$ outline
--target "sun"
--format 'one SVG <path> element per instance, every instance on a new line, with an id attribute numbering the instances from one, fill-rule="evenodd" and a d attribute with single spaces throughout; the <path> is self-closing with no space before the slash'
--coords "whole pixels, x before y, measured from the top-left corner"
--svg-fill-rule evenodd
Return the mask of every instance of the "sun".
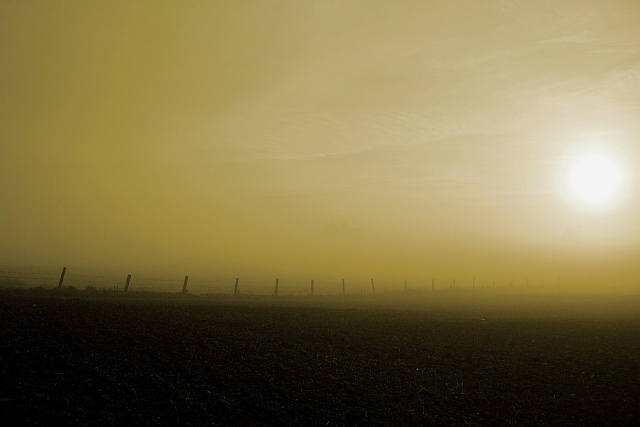
<path id="1" fill-rule="evenodd" d="M 622 178 L 619 166 L 610 158 L 599 154 L 594 154 L 578 158 L 572 167 L 569 176 L 569 186 L 573 195 L 581 201 L 590 205 L 602 205 L 614 198 L 620 189 Z"/>

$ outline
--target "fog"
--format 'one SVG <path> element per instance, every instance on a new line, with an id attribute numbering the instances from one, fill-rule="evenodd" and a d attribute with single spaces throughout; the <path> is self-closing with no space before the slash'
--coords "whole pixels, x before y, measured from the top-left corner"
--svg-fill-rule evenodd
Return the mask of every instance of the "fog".
<path id="1" fill-rule="evenodd" d="M 640 278 L 640 205 L 637 170 L 640 163 L 640 48 L 640 7 L 633 1 L 506 2 L 234 1 L 196 2 L 188 7 L 170 2 L 34 2 L 5 2 L 0 7 L 0 198 L 0 267 L 5 271 L 60 270 L 98 276 L 196 277 L 224 281 L 239 277 L 271 288 L 273 280 L 367 283 L 372 278 L 393 288 L 405 283 L 429 287 L 432 279 L 445 287 L 455 279 L 458 286 L 515 284 L 577 290 L 637 290 Z M 618 165 L 623 183 L 618 195 L 606 204 L 585 208 L 567 192 L 567 170 L 577 157 L 594 150 L 608 154 Z"/>

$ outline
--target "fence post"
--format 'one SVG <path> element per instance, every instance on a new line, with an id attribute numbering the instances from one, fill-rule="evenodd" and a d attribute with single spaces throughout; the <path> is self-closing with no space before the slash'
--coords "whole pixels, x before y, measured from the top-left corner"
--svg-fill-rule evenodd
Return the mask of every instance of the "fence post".
<path id="1" fill-rule="evenodd" d="M 278 294 L 279 280 L 280 279 L 276 278 L 275 289 L 275 296 L 279 295 Z"/>
<path id="2" fill-rule="evenodd" d="M 237 295 L 238 293 L 238 286 L 239 278 L 235 278 L 235 284 L 234 291 L 233 295 Z"/>
<path id="3" fill-rule="evenodd" d="M 375 295 L 375 292 L 374 279 L 371 279 L 371 283 L 372 291 Z"/>
<path id="4" fill-rule="evenodd" d="M 124 292 L 128 292 L 130 281 L 132 276 L 130 275 L 132 274 L 128 274 L 127 277 L 125 285 Z"/>
<path id="5" fill-rule="evenodd" d="M 189 277 L 187 274 L 184 279 L 183 287 L 182 289 L 182 293 L 185 294 L 187 293 L 187 286 Z"/>
<path id="6" fill-rule="evenodd" d="M 311 279 L 311 283 L 310 287 L 311 295 L 314 295 L 314 281 L 315 280 Z"/>
<path id="7" fill-rule="evenodd" d="M 59 290 L 62 289 L 64 279 L 67 268 L 65 267 L 63 267 L 60 278 L 58 288 Z"/>

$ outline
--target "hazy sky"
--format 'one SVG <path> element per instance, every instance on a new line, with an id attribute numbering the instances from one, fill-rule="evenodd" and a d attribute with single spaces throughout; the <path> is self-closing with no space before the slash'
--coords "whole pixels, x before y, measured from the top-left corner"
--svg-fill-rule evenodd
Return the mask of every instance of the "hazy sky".
<path id="1" fill-rule="evenodd" d="M 398 278 L 464 275 L 572 278 L 599 275 L 620 282 L 638 284 L 640 255 L 640 1 L 329 1 L 210 1 L 1 1 L 0 6 L 0 252 L 3 264 L 91 266 L 237 274 L 379 275 Z M 622 186 L 612 202 L 587 208 L 567 191 L 567 177 L 575 159 L 593 152 L 607 155 L 618 165 Z"/>

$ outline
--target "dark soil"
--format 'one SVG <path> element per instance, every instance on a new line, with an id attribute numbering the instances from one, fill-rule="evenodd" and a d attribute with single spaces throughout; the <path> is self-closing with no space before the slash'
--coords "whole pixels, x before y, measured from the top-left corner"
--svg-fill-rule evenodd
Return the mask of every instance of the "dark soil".
<path id="1" fill-rule="evenodd" d="M 0 419 L 3 425 L 346 425 L 640 425 L 640 316 L 477 316 L 477 310 L 470 316 L 464 309 L 443 311 L 289 306 L 283 305 L 191 303 L 187 298 L 90 298 L 46 292 L 38 293 L 0 292 Z"/>

